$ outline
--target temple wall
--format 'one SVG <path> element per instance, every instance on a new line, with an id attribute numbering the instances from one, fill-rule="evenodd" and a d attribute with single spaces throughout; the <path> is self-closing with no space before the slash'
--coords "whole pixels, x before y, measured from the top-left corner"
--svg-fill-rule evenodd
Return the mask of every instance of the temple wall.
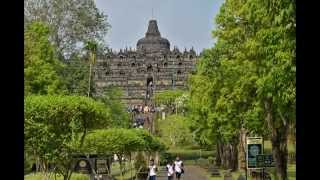
<path id="1" fill-rule="evenodd" d="M 102 93 L 104 89 L 109 86 L 114 86 L 119 87 L 124 91 L 124 95 L 123 99 L 129 104 L 139 102 L 145 98 L 146 94 L 147 78 L 152 77 L 155 88 L 155 92 L 167 90 L 173 88 L 173 77 L 174 79 L 175 88 L 181 89 L 185 88 L 188 75 L 194 69 L 197 56 L 196 55 L 182 54 L 175 54 L 171 50 L 170 54 L 163 54 L 161 55 L 157 54 L 149 55 L 137 54 L 136 52 L 119 55 L 111 55 L 97 60 L 94 69 L 94 81 L 95 87 L 98 93 Z"/>

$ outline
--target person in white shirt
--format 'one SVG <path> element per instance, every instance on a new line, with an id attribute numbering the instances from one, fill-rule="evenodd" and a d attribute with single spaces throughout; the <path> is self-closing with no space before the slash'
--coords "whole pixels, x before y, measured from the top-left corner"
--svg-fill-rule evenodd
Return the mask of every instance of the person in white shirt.
<path id="1" fill-rule="evenodd" d="M 178 156 L 177 158 L 176 156 L 176 161 L 174 163 L 174 167 L 176 174 L 176 179 L 180 179 L 182 174 L 184 173 L 183 164 L 183 163 Z"/>
<path id="2" fill-rule="evenodd" d="M 152 158 L 150 161 L 149 169 L 148 167 L 149 173 L 149 180 L 156 180 L 156 176 L 157 168 L 155 164 L 154 165 L 154 161 Z"/>
<path id="3" fill-rule="evenodd" d="M 173 162 L 169 161 L 168 160 L 168 164 L 166 166 L 168 178 L 168 180 L 173 180 L 174 176 L 174 167 Z"/>

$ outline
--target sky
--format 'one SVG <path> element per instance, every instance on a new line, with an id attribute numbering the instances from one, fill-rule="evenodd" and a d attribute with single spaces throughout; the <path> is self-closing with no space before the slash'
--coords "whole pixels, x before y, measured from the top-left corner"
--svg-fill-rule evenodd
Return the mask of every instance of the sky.
<path id="1" fill-rule="evenodd" d="M 96 0 L 97 7 L 107 15 L 111 28 L 106 37 L 106 41 L 109 47 L 115 50 L 123 49 L 127 47 L 136 48 L 136 44 L 139 39 L 145 36 L 145 32 L 147 31 L 148 21 L 153 18 L 157 20 L 158 26 L 161 36 L 168 39 L 171 45 L 171 50 L 176 45 L 182 52 L 185 48 L 190 49 L 192 46 L 198 54 L 205 48 L 213 47 L 214 41 L 210 32 L 215 28 L 214 18 L 224 0 Z"/>

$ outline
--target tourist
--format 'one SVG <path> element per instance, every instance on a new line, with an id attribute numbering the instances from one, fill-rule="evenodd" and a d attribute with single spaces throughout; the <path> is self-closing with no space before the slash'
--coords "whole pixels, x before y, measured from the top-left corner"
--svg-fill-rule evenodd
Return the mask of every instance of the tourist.
<path id="1" fill-rule="evenodd" d="M 149 180 L 156 180 L 156 176 L 157 168 L 155 164 L 154 165 L 154 161 L 152 158 L 150 161 L 149 169 L 148 167 L 149 175 Z"/>
<path id="2" fill-rule="evenodd" d="M 180 179 L 182 174 L 184 173 L 183 164 L 183 163 L 177 155 L 176 160 L 174 163 L 174 167 L 176 174 L 176 179 Z"/>
<path id="3" fill-rule="evenodd" d="M 168 161 L 168 165 L 167 163 L 166 167 L 168 178 L 168 180 L 173 180 L 174 176 L 174 163 L 172 161 Z"/>
<path id="4" fill-rule="evenodd" d="M 150 107 L 146 106 L 144 108 L 144 113 L 145 113 L 149 112 L 149 108 Z"/>

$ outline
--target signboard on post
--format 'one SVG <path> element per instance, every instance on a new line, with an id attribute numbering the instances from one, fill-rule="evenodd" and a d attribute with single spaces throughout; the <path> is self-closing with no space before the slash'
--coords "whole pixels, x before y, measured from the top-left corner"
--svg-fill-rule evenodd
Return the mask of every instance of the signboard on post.
<path id="1" fill-rule="evenodd" d="M 107 159 L 96 159 L 96 170 L 97 174 L 108 174 L 107 165 Z"/>
<path id="2" fill-rule="evenodd" d="M 88 160 L 84 159 L 79 159 L 76 164 L 75 167 L 75 171 L 78 172 L 86 174 L 90 174 L 91 173 L 91 169 L 90 162 Z"/>
<path id="3" fill-rule="evenodd" d="M 262 155 L 258 155 L 256 156 L 257 162 L 257 167 L 265 168 L 266 167 L 274 167 L 274 163 L 273 159 L 272 154 L 260 154 Z"/>
<path id="4" fill-rule="evenodd" d="M 247 137 L 247 157 L 247 169 L 259 169 L 261 168 L 257 166 L 257 155 L 263 154 L 263 138 L 261 137 Z"/>

